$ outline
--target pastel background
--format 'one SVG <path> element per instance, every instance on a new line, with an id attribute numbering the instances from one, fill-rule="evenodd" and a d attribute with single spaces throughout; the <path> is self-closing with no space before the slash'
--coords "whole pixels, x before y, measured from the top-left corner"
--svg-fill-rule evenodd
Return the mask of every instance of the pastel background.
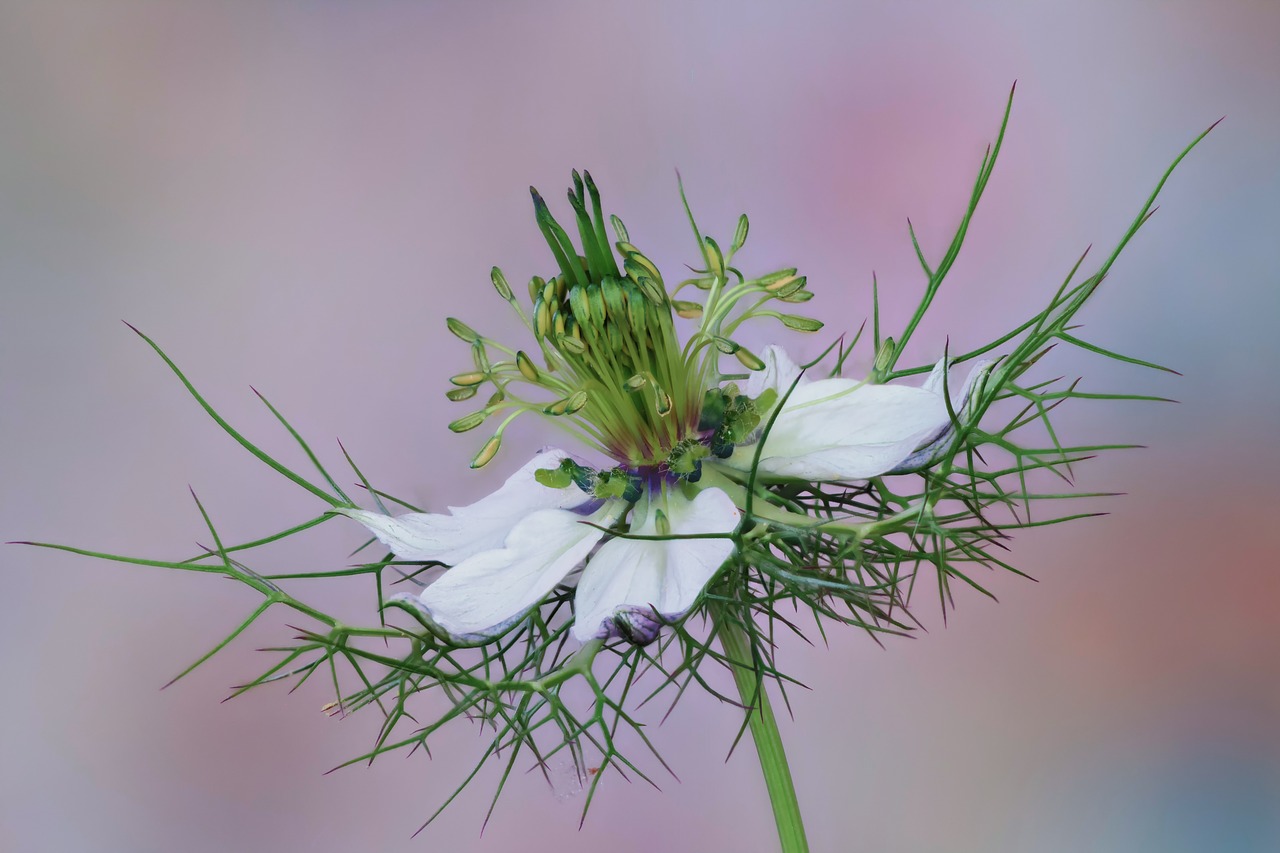
<path id="1" fill-rule="evenodd" d="M 228 538 L 247 539 L 309 517 L 317 502 L 261 467 L 210 423 L 122 319 L 154 335 L 233 423 L 292 460 L 287 440 L 248 388 L 263 390 L 336 466 L 338 437 L 382 487 L 434 508 L 479 497 L 549 434 L 518 431 L 492 473 L 467 471 L 478 440 L 447 433 L 446 379 L 469 361 L 442 321 L 453 314 L 502 336 L 518 332 L 487 284 L 494 262 L 519 283 L 550 265 L 531 218 L 528 183 L 558 200 L 572 167 L 588 166 L 640 245 L 670 270 L 693 258 L 674 183 L 679 167 L 705 231 L 727 235 L 743 210 L 754 225 L 743 263 L 760 270 L 798 263 L 820 296 L 811 304 L 833 332 L 862 322 L 876 271 L 887 316 L 900 324 L 922 285 L 905 230 L 909 214 L 933 258 L 942 252 L 1014 79 L 1019 91 L 1004 153 L 961 259 L 916 347 L 915 361 L 984 340 L 1043 303 L 1085 245 L 1112 246 L 1175 153 L 1215 118 L 1228 118 L 1171 180 L 1160 208 L 1085 315 L 1087 338 L 1177 367 L 1182 379 L 1057 351 L 1043 375 L 1084 375 L 1093 390 L 1135 389 L 1180 399 L 1179 405 L 1081 404 L 1062 413 L 1068 437 L 1149 445 L 1080 469 L 1080 488 L 1128 494 L 1094 505 L 1109 517 L 1020 536 L 1013 554 L 1040 582 L 991 576 L 1000 604 L 963 591 L 947 626 L 922 595 L 929 633 L 880 648 L 847 631 L 825 648 L 786 643 L 780 657 L 813 691 L 796 691 L 784 731 L 815 851 L 1267 851 L 1280 849 L 1280 573 L 1277 557 L 1280 276 L 1280 5 L 1266 2 L 543 4 L 4 2 L 0 20 L 0 538 L 53 540 L 124 553 L 179 558 L 207 537 L 186 490 L 192 484 Z M 177 687 L 158 690 L 257 603 L 233 584 L 7 546 L 0 553 L 0 851 L 765 851 L 773 848 L 766 795 L 748 748 L 724 763 L 738 713 L 693 695 L 653 735 L 681 777 L 654 789 L 609 778 L 581 831 L 571 784 L 553 793 L 535 773 L 515 779 L 481 837 L 492 771 L 416 841 L 411 834 L 480 754 L 477 732 L 460 724 L 434 755 L 321 774 L 372 743 L 375 717 L 327 718 L 323 684 L 217 701 L 266 659 L 252 650 L 289 635 L 281 615 Z M 271 556 L 273 569 L 330 566 L 362 537 L 336 525 Z M 368 619 L 368 591 L 360 583 L 302 590 L 353 619 Z M 822 342 L 790 337 L 806 353 Z"/>

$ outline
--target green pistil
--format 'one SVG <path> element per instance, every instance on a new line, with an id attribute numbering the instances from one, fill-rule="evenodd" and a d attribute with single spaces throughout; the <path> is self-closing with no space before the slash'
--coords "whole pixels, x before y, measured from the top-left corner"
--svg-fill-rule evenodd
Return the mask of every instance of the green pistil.
<path id="1" fill-rule="evenodd" d="M 606 437 L 605 451 L 633 467 L 656 464 L 664 460 L 673 448 L 696 431 L 701 390 L 691 393 L 688 363 L 679 350 L 672 318 L 672 309 L 656 266 L 627 241 L 617 243 L 623 257 L 621 271 L 606 237 L 599 195 L 589 174 L 584 179 L 575 174 L 569 197 L 583 249 L 580 256 L 537 192 L 533 192 L 537 221 L 562 274 L 545 283 L 535 297 L 534 330 L 544 345 L 549 367 L 561 367 L 567 383 L 587 393 L 581 417 L 595 424 Z M 527 380 L 533 371 L 523 365 L 522 374 Z"/>

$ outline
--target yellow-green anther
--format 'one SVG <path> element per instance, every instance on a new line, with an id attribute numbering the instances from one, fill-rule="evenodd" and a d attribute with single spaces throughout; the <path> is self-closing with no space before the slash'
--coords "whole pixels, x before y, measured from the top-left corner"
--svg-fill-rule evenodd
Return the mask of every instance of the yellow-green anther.
<path id="1" fill-rule="evenodd" d="M 578 390 L 567 399 L 564 414 L 573 414 L 585 407 L 589 401 L 589 396 L 587 390 Z"/>
<path id="2" fill-rule="evenodd" d="M 662 389 L 654 386 L 655 400 L 655 407 L 658 414 L 664 417 L 670 413 L 672 408 L 672 401 L 670 396 Z"/>
<path id="3" fill-rule="evenodd" d="M 455 318 L 449 317 L 446 321 L 449 331 L 459 338 L 468 343 L 475 343 L 479 338 L 479 334 L 461 321 Z"/>
<path id="4" fill-rule="evenodd" d="M 786 268 L 766 275 L 753 280 L 752 283 L 768 289 L 773 285 L 795 276 L 797 272 L 797 268 Z"/>
<path id="5" fill-rule="evenodd" d="M 714 285 L 714 278 L 707 276 L 703 276 L 684 280 L 679 285 L 677 289 L 690 285 L 694 286 L 701 290 L 708 290 Z"/>
<path id="6" fill-rule="evenodd" d="M 449 381 L 454 385 L 461 387 L 467 387 L 476 386 L 486 381 L 487 377 L 486 373 L 482 372 L 469 372 L 452 376 Z"/>
<path id="7" fill-rule="evenodd" d="M 586 351 L 586 347 L 580 339 L 567 335 L 557 339 L 557 345 L 561 350 L 570 352 L 575 355 L 583 355 Z"/>
<path id="8" fill-rule="evenodd" d="M 677 300 L 672 300 L 672 306 L 677 315 L 683 318 L 690 319 L 696 319 L 702 316 L 703 312 L 703 306 L 696 302 Z"/>
<path id="9" fill-rule="evenodd" d="M 883 371 L 887 369 L 893 358 L 895 347 L 895 343 L 892 337 L 885 339 L 876 355 L 874 366 L 876 371 Z"/>
<path id="10" fill-rule="evenodd" d="M 569 304 L 575 318 L 582 325 L 592 324 L 591 307 L 587 288 L 575 286 L 569 291 Z"/>
<path id="11" fill-rule="evenodd" d="M 807 282 L 807 277 L 803 276 L 798 276 L 786 281 L 781 287 L 772 291 L 778 298 L 784 300 L 803 289 Z"/>
<path id="12" fill-rule="evenodd" d="M 469 414 L 450 423 L 447 428 L 456 433 L 460 433 L 468 431 L 477 427 L 483 423 L 490 413 L 488 409 L 483 409 Z"/>
<path id="13" fill-rule="evenodd" d="M 552 325 L 552 329 L 557 342 L 566 335 L 567 324 L 569 319 L 563 312 L 557 311 L 553 314 Z"/>
<path id="14" fill-rule="evenodd" d="M 627 316 L 634 338 L 640 342 L 645 338 L 646 323 L 645 298 L 633 284 L 627 294 Z"/>
<path id="15" fill-rule="evenodd" d="M 613 227 L 619 242 L 629 242 L 629 235 L 627 230 L 621 219 L 615 215 L 610 214 L 610 221 Z"/>
<path id="16" fill-rule="evenodd" d="M 717 278 L 723 279 L 724 275 L 724 260 L 723 253 L 714 239 L 708 236 L 704 237 L 704 244 L 708 261 L 710 265 L 709 273 Z"/>
<path id="17" fill-rule="evenodd" d="M 607 319 L 606 307 L 600 285 L 593 282 L 587 289 L 587 297 L 594 320 L 597 324 L 602 323 Z"/>
<path id="18" fill-rule="evenodd" d="M 765 368 L 765 363 L 757 356 L 749 350 L 744 347 L 740 347 L 733 353 L 741 364 L 751 370 L 761 370 Z"/>
<path id="19" fill-rule="evenodd" d="M 535 319 L 534 326 L 536 336 L 540 339 L 547 337 L 551 331 L 551 312 L 548 304 L 540 295 L 535 303 Z"/>
<path id="20" fill-rule="evenodd" d="M 481 449 L 471 461 L 470 467 L 474 469 L 480 468 L 489 463 L 497 453 L 501 444 L 501 438 L 500 434 L 496 434 L 488 439 Z"/>
<path id="21" fill-rule="evenodd" d="M 768 282 L 763 285 L 765 290 L 771 293 L 777 293 L 794 284 L 800 277 L 793 273 Z"/>
<path id="22" fill-rule="evenodd" d="M 446 392 L 446 397 L 450 400 L 455 402 L 469 399 L 477 395 L 478 391 L 478 386 L 469 386 L 451 389 Z"/>
<path id="23" fill-rule="evenodd" d="M 665 513 L 659 508 L 655 513 L 655 524 L 658 535 L 667 536 L 671 535 L 671 529 L 669 521 Z"/>
<path id="24" fill-rule="evenodd" d="M 498 294 L 505 300 L 509 302 L 513 300 L 513 293 L 504 275 L 498 266 L 494 266 L 491 271 L 491 281 Z"/>
<path id="25" fill-rule="evenodd" d="M 789 315 L 783 314 L 778 317 L 784 325 L 791 329 L 804 332 L 814 332 L 820 330 L 824 324 L 818 320 L 798 315 Z"/>
<path id="26" fill-rule="evenodd" d="M 614 320 L 619 321 L 626 317 L 626 303 L 624 289 L 621 283 L 614 277 L 610 276 L 603 279 L 600 285 L 600 290 L 603 307 L 603 314 Z"/>
<path id="27" fill-rule="evenodd" d="M 472 345 L 473 361 L 478 371 L 488 373 L 491 367 L 485 347 L 481 341 L 477 340 Z"/>
<path id="28" fill-rule="evenodd" d="M 810 291 L 801 289 L 784 296 L 778 296 L 779 301 L 796 304 L 806 302 L 813 298 L 814 294 Z"/>
<path id="29" fill-rule="evenodd" d="M 625 342 L 618 323 L 610 323 L 606 325 L 608 341 L 609 346 L 613 352 L 620 353 L 624 352 Z"/>
<path id="30" fill-rule="evenodd" d="M 740 345 L 733 341 L 722 337 L 713 337 L 712 341 L 715 347 L 721 352 L 727 354 L 735 354 L 741 350 Z"/>
<path id="31" fill-rule="evenodd" d="M 543 413 L 554 416 L 560 416 L 568 413 L 572 404 L 576 401 L 579 394 L 584 394 L 583 390 L 549 404 L 542 409 Z"/>
<path id="32" fill-rule="evenodd" d="M 500 389 L 499 389 L 493 393 L 486 404 L 487 408 L 494 408 L 505 401 L 506 397 L 504 392 Z"/>
<path id="33" fill-rule="evenodd" d="M 734 237 L 731 246 L 731 252 L 735 253 L 744 246 L 749 230 L 749 221 L 746 214 L 742 214 L 738 221 Z"/>
<path id="34" fill-rule="evenodd" d="M 660 306 L 665 304 L 665 295 L 660 286 L 647 276 L 640 276 L 634 280 L 646 298 L 655 305 Z"/>
<path id="35" fill-rule="evenodd" d="M 537 382 L 539 379 L 539 373 L 536 367 L 524 351 L 518 351 L 516 357 L 516 363 L 519 370 L 522 375 L 531 382 Z"/>
<path id="36" fill-rule="evenodd" d="M 636 374 L 627 379 L 624 383 L 628 389 L 633 391 L 641 389 L 647 385 L 649 380 L 645 374 Z"/>
<path id="37" fill-rule="evenodd" d="M 628 274 L 635 278 L 645 275 L 649 277 L 661 288 L 663 280 L 657 268 L 648 258 L 636 251 L 632 254 L 627 255 L 624 261 L 624 266 L 627 270 Z"/>
<path id="38" fill-rule="evenodd" d="M 533 276 L 528 285 L 529 296 L 531 303 L 536 303 L 543 293 L 547 282 L 539 276 Z"/>

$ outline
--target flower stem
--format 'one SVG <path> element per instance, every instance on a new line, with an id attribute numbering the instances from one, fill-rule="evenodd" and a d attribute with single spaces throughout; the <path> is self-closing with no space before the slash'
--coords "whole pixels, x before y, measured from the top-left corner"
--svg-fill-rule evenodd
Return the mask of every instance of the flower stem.
<path id="1" fill-rule="evenodd" d="M 809 848 L 804 829 L 798 801 L 780 734 L 763 682 L 757 678 L 751 646 L 743 628 L 719 606 L 713 604 L 709 609 L 718 631 L 723 650 L 728 659 L 743 706 L 749 709 L 749 724 L 774 812 L 782 853 L 808 853 Z"/>

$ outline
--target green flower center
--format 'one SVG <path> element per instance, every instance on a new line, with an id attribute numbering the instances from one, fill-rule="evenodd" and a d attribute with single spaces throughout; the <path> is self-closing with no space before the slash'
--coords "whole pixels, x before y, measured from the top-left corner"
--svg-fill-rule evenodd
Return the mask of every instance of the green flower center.
<path id="1" fill-rule="evenodd" d="M 731 389 L 721 390 L 720 356 L 731 355 L 752 371 L 765 366 L 756 356 L 728 337 L 749 316 L 774 316 L 790 327 L 812 332 L 822 323 L 762 308 L 770 300 L 806 302 L 805 279 L 789 268 L 749 281 L 728 264 L 746 237 L 746 218 L 742 218 L 727 258 L 711 238 L 698 235 L 706 268 L 669 293 L 657 266 L 634 246 L 621 219 L 609 217 L 617 239 L 610 242 L 598 190 L 589 173 L 575 173 L 567 198 L 574 213 L 578 244 L 554 217 L 538 190 L 531 188 L 537 222 L 559 269 L 551 278 L 532 277 L 528 290 L 532 311 L 526 311 L 497 267 L 492 271 L 493 286 L 522 319 L 537 344 L 536 354 L 503 346 L 451 317 L 448 329 L 472 346 L 475 369 L 452 377 L 451 400 L 475 398 L 481 386 L 491 382 L 496 388 L 485 407 L 450 424 L 458 432 L 474 429 L 501 410 L 509 412 L 472 462 L 478 468 L 496 456 L 505 427 L 523 413 L 541 414 L 631 471 L 661 468 L 679 476 L 695 479 L 703 457 L 721 454 L 758 422 L 749 401 Z M 674 328 L 674 315 L 699 320 L 699 329 L 682 345 Z M 688 284 L 707 292 L 704 303 L 673 299 Z M 740 299 L 756 295 L 757 303 L 735 313 Z M 490 347 L 508 355 L 508 360 L 490 361 Z M 534 386 L 539 393 L 527 396 L 521 386 Z"/>

